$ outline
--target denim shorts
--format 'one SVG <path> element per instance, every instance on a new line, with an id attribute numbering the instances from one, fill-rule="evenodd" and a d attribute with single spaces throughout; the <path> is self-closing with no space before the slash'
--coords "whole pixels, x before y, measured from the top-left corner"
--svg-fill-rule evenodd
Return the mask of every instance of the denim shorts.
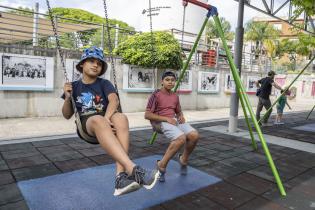
<path id="1" fill-rule="evenodd" d="M 184 134 L 186 135 L 193 131 L 196 131 L 190 124 L 186 123 L 181 124 L 177 123 L 176 125 L 173 125 L 169 123 L 165 122 L 161 122 L 161 130 L 166 137 L 172 141 L 176 139 L 180 136 Z"/>
<path id="2" fill-rule="evenodd" d="M 284 106 L 283 108 L 279 106 L 277 106 L 277 114 L 283 114 Z"/>

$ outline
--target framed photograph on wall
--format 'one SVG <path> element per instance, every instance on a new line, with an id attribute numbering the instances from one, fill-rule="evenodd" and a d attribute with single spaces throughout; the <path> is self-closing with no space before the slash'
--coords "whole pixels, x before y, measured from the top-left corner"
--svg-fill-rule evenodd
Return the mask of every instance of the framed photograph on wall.
<path id="1" fill-rule="evenodd" d="M 227 93 L 234 93 L 235 91 L 235 83 L 233 77 L 233 75 L 231 74 L 226 74 L 225 77 L 224 92 Z"/>
<path id="2" fill-rule="evenodd" d="M 75 59 L 66 59 L 66 70 L 70 81 L 75 81 L 82 78 L 82 74 L 78 71 L 77 72 L 76 65 L 78 64 L 79 60 Z M 100 77 L 104 79 L 110 80 L 110 78 L 111 66 L 109 62 L 108 64 L 108 68 L 105 73 Z"/>
<path id="3" fill-rule="evenodd" d="M 260 77 L 256 76 L 247 76 L 246 88 L 246 92 L 249 94 L 256 94 L 257 88 L 256 84 L 254 83 L 260 79 Z"/>
<path id="4" fill-rule="evenodd" d="M 150 92 L 154 91 L 155 87 L 155 69 L 146 69 L 136 66 L 128 65 L 124 64 L 123 67 L 123 90 L 127 92 Z"/>
<path id="5" fill-rule="evenodd" d="M 52 57 L 33 56 L 17 54 L 5 54 L 0 54 L 1 57 L 0 62 L 1 73 L 0 76 L 1 85 L 0 83 L 0 90 L 20 90 L 43 91 L 53 91 L 53 87 L 54 71 L 53 73 L 54 66 L 54 62 Z"/>
<path id="6" fill-rule="evenodd" d="M 179 87 L 178 86 L 177 92 L 180 93 L 191 93 L 192 91 L 192 71 L 190 70 L 186 70 Z M 173 72 L 176 76 L 176 83 L 179 78 L 180 74 L 180 71 L 168 70 L 164 70 L 163 72 L 162 70 L 161 77 L 165 71 L 169 71 Z M 160 79 L 161 81 L 161 78 Z"/>
<path id="7" fill-rule="evenodd" d="M 220 73 L 199 71 L 198 74 L 198 92 L 201 93 L 218 93 L 219 91 L 219 74 Z"/>

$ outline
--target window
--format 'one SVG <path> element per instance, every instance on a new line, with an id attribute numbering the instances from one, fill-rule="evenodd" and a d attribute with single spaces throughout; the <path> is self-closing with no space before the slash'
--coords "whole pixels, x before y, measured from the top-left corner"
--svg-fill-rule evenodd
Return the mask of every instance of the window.
<path id="1" fill-rule="evenodd" d="M 273 24 L 273 27 L 278 30 L 281 31 L 282 29 L 282 24 L 280 23 L 276 23 L 278 24 Z"/>

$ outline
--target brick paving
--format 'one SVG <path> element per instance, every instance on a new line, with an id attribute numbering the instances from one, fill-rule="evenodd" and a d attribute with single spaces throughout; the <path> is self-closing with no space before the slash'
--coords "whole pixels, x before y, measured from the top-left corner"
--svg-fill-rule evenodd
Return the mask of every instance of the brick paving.
<path id="1" fill-rule="evenodd" d="M 211 175 L 219 177 L 223 180 L 218 183 L 155 206 L 148 208 L 149 210 L 200 209 L 212 209 L 216 210 L 225 209 L 249 210 L 258 209 L 274 209 L 278 210 L 293 209 L 315 209 L 315 153 L 310 153 L 280 146 L 268 144 L 269 148 L 287 192 L 287 197 L 281 198 L 260 144 L 258 143 L 259 151 L 253 151 L 249 140 L 242 138 L 200 129 L 206 127 L 217 125 L 227 125 L 228 121 L 218 121 L 220 122 L 202 123 L 194 125 L 200 133 L 200 141 L 190 160 L 190 165 Z M 31 179 L 69 172 L 75 170 L 113 163 L 112 159 L 97 145 L 92 145 L 76 138 L 63 139 L 15 144 L 4 145 L 0 146 L 0 210 L 15 209 L 22 210 L 28 208 L 17 186 L 18 181 Z M 315 135 L 311 132 L 291 129 L 293 127 L 315 122 L 313 119 L 305 121 L 306 113 L 285 115 L 287 123 L 283 125 L 263 128 L 263 132 L 267 134 L 311 143 L 315 143 Z M 131 131 L 130 157 L 135 158 L 157 154 L 163 154 L 168 145 L 168 141 L 160 135 L 153 146 L 146 144 L 153 132 L 150 130 Z M 246 129 L 245 121 L 240 119 L 239 128 Z"/>

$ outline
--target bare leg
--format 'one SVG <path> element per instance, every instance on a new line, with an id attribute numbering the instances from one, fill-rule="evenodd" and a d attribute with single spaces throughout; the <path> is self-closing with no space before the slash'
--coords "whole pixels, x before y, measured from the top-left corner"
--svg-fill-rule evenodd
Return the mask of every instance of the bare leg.
<path id="1" fill-rule="evenodd" d="M 96 115 L 89 118 L 86 123 L 86 127 L 89 134 L 95 136 L 98 140 L 100 144 L 107 152 L 113 159 L 120 163 L 129 175 L 133 174 L 132 173 L 133 168 L 135 165 L 129 158 L 124 149 L 117 138 L 114 134 L 111 127 L 106 121 L 103 116 L 97 115 Z"/>
<path id="2" fill-rule="evenodd" d="M 128 155 L 129 145 L 129 123 L 127 118 L 126 115 L 125 115 L 121 113 L 116 113 L 112 116 L 111 120 L 116 130 L 116 136 L 119 142 L 123 148 L 126 154 Z M 116 166 L 117 166 L 116 170 L 116 174 L 118 174 L 125 171 L 125 168 L 118 162 L 116 162 Z"/>
<path id="3" fill-rule="evenodd" d="M 282 114 L 279 114 L 279 120 L 278 118 L 279 121 L 277 122 L 282 122 Z"/>
<path id="4" fill-rule="evenodd" d="M 184 151 L 182 157 L 181 155 L 180 161 L 182 165 L 187 165 L 188 161 L 190 155 L 194 149 L 198 141 L 199 137 L 199 135 L 197 131 L 193 131 L 189 133 L 188 133 L 186 137 L 188 137 L 187 138 Z"/>
<path id="5" fill-rule="evenodd" d="M 171 142 L 164 155 L 162 159 L 158 162 L 158 166 L 160 170 L 165 171 L 168 163 L 170 160 L 176 153 L 184 144 L 186 140 L 186 136 L 185 135 L 181 135 L 176 139 Z"/>

